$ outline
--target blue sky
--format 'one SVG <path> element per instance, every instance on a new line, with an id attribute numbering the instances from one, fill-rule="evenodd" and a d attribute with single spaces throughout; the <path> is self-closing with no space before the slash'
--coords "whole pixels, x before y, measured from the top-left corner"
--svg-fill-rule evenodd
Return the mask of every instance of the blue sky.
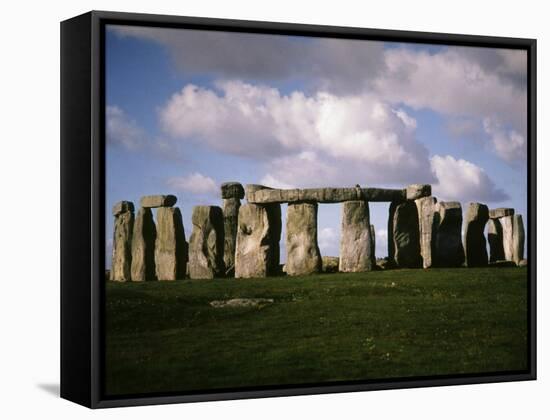
<path id="1" fill-rule="evenodd" d="M 221 182 L 261 183 L 272 187 L 361 186 L 403 187 L 413 183 L 432 183 L 434 195 L 441 201 L 460 200 L 465 211 L 468 202 L 483 202 L 491 207 L 513 207 L 526 218 L 526 54 L 522 51 L 383 43 L 375 42 L 119 26 L 109 26 L 106 33 L 107 209 L 107 263 L 110 267 L 113 222 L 110 209 L 119 200 L 129 200 L 138 205 L 141 195 L 175 193 L 183 216 L 187 239 L 190 235 L 192 206 L 200 204 L 222 205 L 218 187 Z M 338 255 L 341 205 L 326 205 L 319 208 L 319 242 L 322 255 Z M 387 203 L 371 203 L 371 222 L 377 230 L 377 257 L 387 256 Z"/>

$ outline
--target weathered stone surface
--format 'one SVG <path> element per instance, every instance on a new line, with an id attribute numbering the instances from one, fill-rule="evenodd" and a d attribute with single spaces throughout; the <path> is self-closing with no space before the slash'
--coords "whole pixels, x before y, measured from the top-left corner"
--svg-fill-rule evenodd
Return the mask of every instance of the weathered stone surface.
<path id="1" fill-rule="evenodd" d="M 257 185 L 246 185 L 246 196 L 249 203 L 263 204 L 272 203 L 296 203 L 305 202 L 328 203 L 362 200 L 369 201 L 401 201 L 405 199 L 407 191 L 403 190 L 372 188 L 324 188 L 302 189 L 274 189 Z"/>
<path id="2" fill-rule="evenodd" d="M 156 276 L 154 250 L 156 238 L 156 227 L 153 218 L 152 210 L 148 208 L 140 208 L 135 219 L 132 240 L 132 252 L 131 275 L 132 281 L 143 281 L 156 280 Z"/>
<path id="3" fill-rule="evenodd" d="M 431 196 L 431 185 L 427 184 L 413 184 L 406 187 L 406 200 L 415 200 L 420 198 L 425 197 Z"/>
<path id="4" fill-rule="evenodd" d="M 496 208 L 498 209 L 493 209 L 489 210 L 489 218 L 493 219 L 502 218 L 500 217 L 510 216 L 514 215 L 514 209 L 512 208 Z"/>
<path id="5" fill-rule="evenodd" d="M 235 258 L 235 278 L 265 277 L 275 273 L 279 270 L 281 225 L 281 210 L 279 204 L 264 205 L 246 204 L 241 206 L 239 210 Z"/>
<path id="6" fill-rule="evenodd" d="M 335 273 L 339 271 L 339 257 L 329 256 L 323 256 L 322 259 L 322 272 L 325 273 Z"/>
<path id="7" fill-rule="evenodd" d="M 464 251 L 462 243 L 462 210 L 460 202 L 439 202 L 436 206 L 436 210 L 438 214 L 437 236 L 435 248 L 436 254 L 435 262 L 438 267 L 460 267 L 464 262 Z"/>
<path id="8" fill-rule="evenodd" d="M 468 209 L 466 216 L 464 235 L 464 242 L 465 262 L 468 267 L 481 267 L 488 265 L 487 245 L 484 232 L 486 223 L 489 219 L 489 210 L 486 205 L 479 203 L 470 203 Z"/>
<path id="9" fill-rule="evenodd" d="M 286 270 L 287 274 L 292 276 L 299 275 L 305 275 L 320 272 L 322 265 L 321 257 L 317 241 L 317 211 L 318 207 L 316 203 L 302 203 L 298 204 L 289 204 L 287 211 L 286 234 L 286 249 L 287 253 Z"/>
<path id="10" fill-rule="evenodd" d="M 370 238 L 372 249 L 372 261 L 373 269 L 376 265 L 376 254 L 375 256 L 376 250 L 376 233 L 375 226 L 371 224 L 370 227 Z"/>
<path id="11" fill-rule="evenodd" d="M 420 253 L 419 223 L 417 207 L 414 201 L 407 201 L 400 204 L 395 208 L 395 212 L 393 220 L 393 236 L 394 258 L 395 263 L 400 267 L 415 268 L 420 267 L 422 263 Z"/>
<path id="12" fill-rule="evenodd" d="M 140 201 L 141 207 L 146 208 L 171 207 L 177 203 L 177 197 L 173 195 L 151 195 L 147 196 L 143 196 Z"/>
<path id="13" fill-rule="evenodd" d="M 513 231 L 513 216 L 505 216 L 498 219 L 501 225 L 502 229 L 503 248 L 504 254 L 504 260 L 509 261 L 514 261 Z"/>
<path id="14" fill-rule="evenodd" d="M 239 198 L 228 198 L 223 200 L 224 231 L 224 262 L 227 275 L 232 275 L 234 272 L 235 261 L 236 241 L 238 225 L 238 215 L 241 203 Z"/>
<path id="15" fill-rule="evenodd" d="M 192 218 L 193 230 L 189 242 L 189 274 L 192 279 L 209 279 L 223 275 L 225 271 L 223 259 L 224 251 L 224 230 L 223 213 L 221 208 L 217 206 L 195 206 L 193 209 Z"/>
<path id="16" fill-rule="evenodd" d="M 492 262 L 501 261 L 505 259 L 504 253 L 503 242 L 503 235 L 501 223 L 498 219 L 488 219 L 488 239 L 490 251 L 490 257 L 489 261 Z"/>
<path id="17" fill-rule="evenodd" d="M 522 216 L 516 213 L 513 217 L 513 260 L 518 266 L 523 259 L 524 254 L 525 234 L 524 226 Z"/>
<path id="18" fill-rule="evenodd" d="M 434 266 L 435 248 L 435 244 L 437 232 L 437 227 L 438 219 L 436 210 L 437 198 L 429 196 L 414 200 L 417 207 L 419 222 L 420 252 L 422 259 L 422 264 L 423 268 L 428 268 Z"/>
<path id="19" fill-rule="evenodd" d="M 245 192 L 243 187 L 241 183 L 235 182 L 226 182 L 221 184 L 221 191 L 222 199 L 229 199 L 233 198 L 240 199 L 244 198 Z"/>
<path id="20" fill-rule="evenodd" d="M 342 214 L 339 271 L 344 272 L 360 272 L 372 270 L 373 264 L 373 245 L 371 241 L 370 220 L 368 202 L 362 201 L 349 201 L 342 204 Z"/>
<path id="21" fill-rule="evenodd" d="M 391 202 L 389 208 L 388 214 L 387 233 L 387 237 L 388 245 L 387 243 L 388 251 L 388 256 L 387 258 L 390 264 L 395 264 L 395 246 L 393 237 L 394 235 L 394 221 L 395 211 L 397 207 L 400 203 L 398 202 Z"/>
<path id="22" fill-rule="evenodd" d="M 181 213 L 179 208 L 175 207 L 162 207 L 157 210 L 157 233 L 155 245 L 155 260 L 156 276 L 158 280 L 170 280 L 183 279 L 185 275 L 186 266 L 188 258 L 188 253 Z"/>
<path id="23" fill-rule="evenodd" d="M 120 201 L 113 206 L 112 211 L 113 216 L 117 216 L 122 213 L 127 212 L 135 213 L 134 212 L 134 205 L 132 202 L 128 201 Z"/>
<path id="24" fill-rule="evenodd" d="M 127 211 L 117 213 L 115 217 L 113 238 L 112 263 L 110 274 L 111 281 L 131 281 L 132 239 L 134 221 L 133 204 L 131 207 L 126 205 Z M 130 203 L 128 202 L 120 202 L 123 203 Z"/>

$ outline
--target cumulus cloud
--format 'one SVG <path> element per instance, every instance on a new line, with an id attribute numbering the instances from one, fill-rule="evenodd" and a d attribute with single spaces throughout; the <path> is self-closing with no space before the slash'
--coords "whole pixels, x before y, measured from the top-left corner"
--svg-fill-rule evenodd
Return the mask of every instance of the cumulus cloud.
<path id="1" fill-rule="evenodd" d="M 417 109 L 428 108 L 449 116 L 472 116 L 479 118 L 496 115 L 523 129 L 526 125 L 527 97 L 526 85 L 509 82 L 503 74 L 515 74 L 522 69 L 524 75 L 527 69 L 526 53 L 519 51 L 519 59 L 511 60 L 513 64 L 506 65 L 506 60 L 497 61 L 493 57 L 501 57 L 495 50 L 459 48 L 454 47 L 435 54 L 423 50 L 417 51 L 404 48 L 386 50 L 385 57 L 388 71 L 376 81 L 376 89 L 381 96 L 393 102 L 402 103 Z M 519 70 L 516 61 L 523 59 L 524 64 Z"/>
<path id="2" fill-rule="evenodd" d="M 472 163 L 462 159 L 457 159 L 449 155 L 445 156 L 434 155 L 431 159 L 431 168 L 437 178 L 437 183 L 433 185 L 433 194 L 442 200 L 457 201 L 471 201 L 490 202 L 494 203 L 504 201 L 510 198 L 503 190 L 499 189 L 483 169 Z"/>
<path id="3" fill-rule="evenodd" d="M 197 172 L 195 172 L 188 175 L 180 177 L 175 177 L 168 179 L 167 184 L 172 188 L 176 190 L 199 195 L 217 195 L 219 191 L 217 184 L 214 179 Z"/>
<path id="4" fill-rule="evenodd" d="M 412 178 L 419 182 L 428 182 L 434 179 L 429 169 L 428 150 L 415 139 L 416 121 L 401 109 L 394 109 L 373 96 L 365 95 L 337 96 L 323 91 L 310 96 L 298 91 L 285 95 L 273 88 L 252 85 L 238 81 L 216 82 L 217 90 L 188 85 L 172 96 L 160 112 L 161 124 L 167 134 L 180 141 L 195 141 L 219 151 L 239 156 L 259 158 L 266 161 L 267 177 L 273 181 L 286 185 L 319 183 L 330 177 L 335 182 L 346 180 L 350 182 L 401 182 Z"/>
<path id="5" fill-rule="evenodd" d="M 138 125 L 136 121 L 130 118 L 123 109 L 115 105 L 110 105 L 106 107 L 106 139 L 108 143 L 121 146 L 129 150 L 137 150 L 144 146 L 147 139 L 144 130 Z"/>
<path id="6" fill-rule="evenodd" d="M 496 154 L 506 161 L 514 163 L 515 162 L 526 162 L 527 152 L 527 145 L 525 136 L 512 129 L 507 130 L 497 120 L 489 118 L 485 118 L 483 122 L 484 130 L 489 136 Z"/>

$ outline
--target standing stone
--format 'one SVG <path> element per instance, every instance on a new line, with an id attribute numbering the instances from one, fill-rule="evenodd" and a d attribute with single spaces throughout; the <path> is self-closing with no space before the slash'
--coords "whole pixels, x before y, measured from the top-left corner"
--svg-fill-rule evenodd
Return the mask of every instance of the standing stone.
<path id="1" fill-rule="evenodd" d="M 242 278 L 265 277 L 277 272 L 279 268 L 280 250 L 279 244 L 281 233 L 281 210 L 279 204 L 260 205 L 252 204 L 245 204 L 239 208 L 235 258 L 235 278 Z"/>
<path id="2" fill-rule="evenodd" d="M 436 206 L 437 216 L 438 220 L 436 246 L 435 244 L 436 256 L 435 261 L 438 267 L 460 267 L 464 262 L 464 251 L 462 243 L 462 210 L 460 202 L 439 202 Z"/>
<path id="3" fill-rule="evenodd" d="M 390 265 L 393 265 L 395 262 L 395 248 L 393 235 L 394 233 L 394 219 L 395 213 L 397 206 L 401 203 L 397 202 L 391 202 L 389 207 L 388 216 L 387 232 L 388 240 L 388 260 Z"/>
<path id="4" fill-rule="evenodd" d="M 486 224 L 489 218 L 489 210 L 486 205 L 479 203 L 470 203 L 467 212 L 465 225 L 464 238 L 465 262 L 468 267 L 482 267 L 488 264 L 487 246 L 484 232 Z"/>
<path id="5" fill-rule="evenodd" d="M 340 247 L 340 252 L 339 271 L 344 272 L 357 272 L 370 271 L 373 267 L 373 247 L 371 235 L 369 211 L 368 201 L 348 201 L 343 203 L 342 210 L 341 238 Z"/>
<path id="6" fill-rule="evenodd" d="M 524 252 L 525 236 L 524 224 L 523 223 L 522 216 L 518 214 L 513 216 L 513 260 L 518 266 L 523 259 Z"/>
<path id="7" fill-rule="evenodd" d="M 223 261 L 224 247 L 224 230 L 223 213 L 221 208 L 217 206 L 194 206 L 192 216 L 193 230 L 189 242 L 189 274 L 192 279 L 209 279 L 223 275 L 225 270 Z"/>
<path id="8" fill-rule="evenodd" d="M 393 222 L 393 233 L 394 259 L 397 266 L 404 268 L 415 268 L 420 267 L 422 263 L 420 253 L 419 223 L 417 207 L 414 201 L 406 201 L 396 206 Z"/>
<path id="9" fill-rule="evenodd" d="M 514 216 L 510 215 L 498 219 L 502 227 L 503 246 L 504 254 L 504 260 L 509 261 L 514 261 L 513 231 L 513 220 Z"/>
<path id="10" fill-rule="evenodd" d="M 110 279 L 114 281 L 131 281 L 131 245 L 134 221 L 134 210 L 133 203 L 125 201 L 121 201 L 113 207 L 113 213 L 115 217 L 113 238 L 112 261 L 112 265 L 110 273 Z"/>
<path id="11" fill-rule="evenodd" d="M 422 264 L 423 268 L 428 268 L 434 266 L 435 248 L 435 244 L 437 232 L 437 223 L 438 219 L 436 210 L 437 199 L 431 196 L 429 197 L 425 197 L 415 200 L 417 208 L 419 220 L 420 252 L 422 259 Z"/>
<path id="12" fill-rule="evenodd" d="M 376 235 L 375 226 L 371 224 L 370 227 L 370 239 L 372 247 L 372 267 L 374 268 L 376 265 Z"/>
<path id="13" fill-rule="evenodd" d="M 503 242 L 503 237 L 502 226 L 499 219 L 489 219 L 488 224 L 488 239 L 490 250 L 490 262 L 494 262 L 501 261 L 505 259 L 504 253 Z"/>
<path id="14" fill-rule="evenodd" d="M 151 209 L 149 208 L 140 208 L 138 212 L 135 220 L 132 238 L 132 252 L 131 275 L 132 281 L 143 281 L 156 280 L 154 247 L 156 239 L 156 229 Z"/>
<path id="15" fill-rule="evenodd" d="M 239 198 L 229 198 L 223 200 L 224 230 L 224 262 L 227 274 L 229 274 L 234 271 L 235 260 L 236 242 L 238 223 L 238 216 L 241 203 Z"/>
<path id="16" fill-rule="evenodd" d="M 158 280 L 174 280 L 184 278 L 188 256 L 183 223 L 180 209 L 176 207 L 162 207 L 157 210 L 157 233 L 155 245 L 155 258 L 156 276 Z"/>
<path id="17" fill-rule="evenodd" d="M 287 274 L 292 276 L 299 275 L 305 275 L 320 272 L 322 265 L 321 257 L 317 241 L 317 211 L 318 207 L 316 203 L 297 203 L 288 205 L 287 213 L 286 232 L 286 247 L 287 255 L 286 270 Z"/>

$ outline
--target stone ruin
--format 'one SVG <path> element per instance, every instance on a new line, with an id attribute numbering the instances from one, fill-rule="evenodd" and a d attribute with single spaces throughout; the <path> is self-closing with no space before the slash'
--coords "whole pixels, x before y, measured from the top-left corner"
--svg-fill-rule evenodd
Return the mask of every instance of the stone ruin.
<path id="1" fill-rule="evenodd" d="M 439 202 L 431 194 L 431 185 L 416 184 L 400 189 L 360 188 L 276 189 L 254 184 L 244 187 L 238 182 L 228 182 L 221 185 L 222 206 L 194 206 L 192 213 L 193 230 L 187 244 L 180 208 L 174 207 L 178 199 L 172 195 L 143 196 L 135 218 L 133 202 L 121 201 L 113 207 L 114 225 L 112 266 L 109 279 L 116 281 L 174 280 L 189 277 L 193 279 L 208 279 L 219 277 L 254 278 L 280 274 L 281 204 L 288 204 L 286 223 L 286 263 L 283 270 L 290 276 L 307 275 L 323 271 L 366 272 L 377 268 L 375 253 L 375 228 L 370 222 L 369 202 L 389 202 L 388 225 L 388 257 L 384 264 L 386 268 L 481 267 L 501 261 L 523 265 L 525 235 L 522 217 L 509 208 L 489 209 L 485 204 L 469 203 L 463 227 L 462 205 L 458 202 Z M 319 203 L 342 203 L 340 257 L 322 257 L 317 242 L 317 213 Z M 156 208 L 156 222 L 151 211 Z M 486 253 L 488 240 L 491 254 Z M 240 205 L 246 195 L 247 203 Z M 484 233 L 488 224 L 488 238 Z"/>

